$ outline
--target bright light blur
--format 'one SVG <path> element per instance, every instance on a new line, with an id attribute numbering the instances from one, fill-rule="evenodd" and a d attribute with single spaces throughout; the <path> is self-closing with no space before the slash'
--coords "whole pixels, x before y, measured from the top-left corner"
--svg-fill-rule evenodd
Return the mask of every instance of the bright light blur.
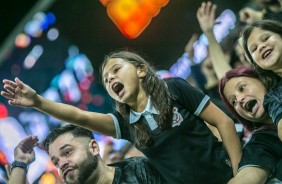
<path id="1" fill-rule="evenodd" d="M 55 176 L 51 173 L 45 173 L 41 176 L 40 180 L 40 184 L 56 184 L 56 180 Z"/>
<path id="2" fill-rule="evenodd" d="M 119 29 L 123 33 L 125 37 L 132 39 L 137 38 L 144 30 L 150 23 L 153 17 L 159 13 L 161 8 L 167 4 L 170 0 L 110 0 L 104 1 L 106 0 L 99 0 L 103 5 L 107 7 L 107 14 Z"/>
<path id="3" fill-rule="evenodd" d="M 230 10 L 226 9 L 228 10 L 223 11 L 220 16 L 216 19 L 216 22 L 220 22 L 220 24 L 215 25 L 213 31 L 218 42 L 221 42 L 230 32 L 235 26 L 236 21 L 236 17 L 234 13 Z M 178 60 L 169 70 L 172 76 L 176 77 L 180 77 L 185 79 L 190 75 L 191 71 L 191 66 L 193 65 L 187 53 L 184 53 Z M 207 56 L 208 52 L 208 42 L 207 37 L 203 34 L 199 37 L 198 41 L 195 42 L 194 47 L 194 52 L 193 63 L 198 64 L 202 62 Z"/>
<path id="4" fill-rule="evenodd" d="M 54 41 L 59 37 L 59 33 L 58 29 L 54 28 L 51 28 L 47 33 L 47 37 L 50 41 Z"/>
<path id="5" fill-rule="evenodd" d="M 23 33 L 19 33 L 21 34 L 18 34 L 15 40 L 15 43 L 16 47 L 21 48 L 25 48 L 29 46 L 31 42 L 31 40 L 29 36 Z"/>

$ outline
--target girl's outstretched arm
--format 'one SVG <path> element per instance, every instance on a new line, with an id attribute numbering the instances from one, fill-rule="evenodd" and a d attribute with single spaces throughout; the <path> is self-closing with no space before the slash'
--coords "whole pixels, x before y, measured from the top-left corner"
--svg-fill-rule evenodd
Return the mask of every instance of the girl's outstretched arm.
<path id="1" fill-rule="evenodd" d="M 224 145 L 227 151 L 231 161 L 233 170 L 233 174 L 236 175 L 238 167 L 239 162 L 241 158 L 242 150 L 242 146 L 239 138 L 237 134 L 233 120 L 230 118 L 221 110 L 214 104 L 210 101 L 200 114 L 199 117 L 211 125 L 216 127 L 218 130 L 222 139 Z"/>
<path id="2" fill-rule="evenodd" d="M 1 91 L 1 95 L 9 100 L 8 103 L 13 106 L 27 107 L 31 107 L 36 109 L 44 113 L 66 122 L 74 124 L 105 135 L 115 137 L 116 135 L 115 126 L 111 116 L 106 114 L 85 111 L 73 106 L 61 103 L 54 102 L 47 99 L 37 94 L 35 90 L 30 87 L 17 78 L 16 77 L 15 81 L 5 79 L 3 80 L 4 86 L 5 91 Z"/>

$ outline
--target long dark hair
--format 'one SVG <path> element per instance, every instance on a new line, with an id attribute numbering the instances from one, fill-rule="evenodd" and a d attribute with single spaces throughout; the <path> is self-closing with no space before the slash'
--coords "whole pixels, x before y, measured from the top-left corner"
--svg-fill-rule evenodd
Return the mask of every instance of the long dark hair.
<path id="1" fill-rule="evenodd" d="M 163 130 L 171 127 L 172 115 L 171 99 L 169 93 L 169 91 L 164 80 L 161 80 L 156 74 L 153 68 L 146 60 L 136 53 L 129 51 L 120 51 L 114 52 L 106 56 L 100 70 L 102 75 L 105 66 L 110 59 L 115 58 L 119 58 L 134 65 L 137 68 L 142 66 L 140 65 L 147 65 L 147 73 L 142 82 L 142 86 L 147 95 L 150 96 L 153 105 L 159 112 L 159 114 L 157 122 L 160 129 Z M 131 132 L 134 139 L 135 144 L 140 147 L 145 147 L 152 143 L 152 136 L 148 129 L 148 128 L 145 124 L 141 122 L 137 123 L 133 126 L 129 124 L 128 119 L 129 121 L 130 108 L 128 104 L 122 103 L 116 101 L 116 108 L 124 118 L 126 120 Z"/>
<path id="2" fill-rule="evenodd" d="M 273 20 L 259 20 L 261 21 L 256 21 L 250 24 L 246 25 L 242 32 L 242 46 L 245 52 L 246 56 L 246 57 L 253 66 L 254 68 L 257 72 L 261 80 L 265 83 L 272 83 L 270 82 L 274 79 L 272 78 L 278 78 L 278 75 L 273 72 L 274 71 L 262 69 L 259 65 L 255 63 L 248 49 L 247 41 L 254 28 L 259 28 L 263 30 L 272 32 L 277 34 L 281 36 L 279 37 L 282 37 L 282 25 L 280 22 Z M 273 85 L 270 87 L 274 87 Z"/>
<path id="3" fill-rule="evenodd" d="M 243 67 L 238 67 L 226 72 L 225 76 L 220 80 L 219 88 L 218 89 L 221 99 L 226 107 L 237 120 L 241 123 L 250 131 L 252 131 L 262 126 L 264 126 L 264 124 L 262 121 L 261 123 L 257 122 L 256 123 L 252 121 L 247 120 L 239 115 L 235 110 L 228 102 L 226 98 L 223 93 L 224 88 L 226 84 L 230 79 L 240 77 L 247 77 L 254 78 L 260 80 L 259 76 L 256 71 L 252 68 L 251 67 L 247 67 L 241 66 Z M 271 84 L 264 83 L 262 82 L 266 89 L 269 89 L 269 86 L 273 85 Z"/>

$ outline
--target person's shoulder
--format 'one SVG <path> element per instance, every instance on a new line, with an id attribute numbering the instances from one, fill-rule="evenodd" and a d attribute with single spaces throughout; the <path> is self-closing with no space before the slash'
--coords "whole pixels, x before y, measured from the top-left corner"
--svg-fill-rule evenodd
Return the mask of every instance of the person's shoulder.
<path id="1" fill-rule="evenodd" d="M 134 168 L 138 167 L 139 168 L 143 168 L 148 166 L 152 166 L 151 165 L 148 159 L 149 158 L 144 157 L 130 157 L 132 158 L 127 158 L 121 161 L 115 163 L 109 164 L 109 166 L 113 166 L 121 168 Z"/>
<path id="2" fill-rule="evenodd" d="M 279 140 L 278 136 L 277 129 L 274 125 L 273 126 L 272 124 L 267 127 L 262 127 L 259 129 L 254 131 L 252 134 L 251 138 L 249 142 L 251 143 L 252 142 L 256 142 L 260 140 L 264 142 L 270 141 L 273 140 Z M 282 141 L 281 144 L 282 146 Z M 279 142 L 281 141 L 277 141 Z"/>
<path id="3" fill-rule="evenodd" d="M 162 79 L 168 83 L 171 82 L 188 82 L 184 79 L 179 77 L 172 77 L 168 78 Z"/>
<path id="4" fill-rule="evenodd" d="M 168 87 L 178 87 L 182 85 L 184 85 L 188 83 L 185 79 L 177 77 L 172 77 L 174 78 L 167 78 L 163 80 L 167 83 Z"/>

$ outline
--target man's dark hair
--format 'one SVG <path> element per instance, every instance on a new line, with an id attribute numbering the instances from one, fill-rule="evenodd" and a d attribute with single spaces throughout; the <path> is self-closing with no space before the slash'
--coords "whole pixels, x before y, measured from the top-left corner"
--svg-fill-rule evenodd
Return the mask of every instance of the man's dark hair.
<path id="1" fill-rule="evenodd" d="M 70 124 L 67 125 L 62 127 L 56 128 L 55 128 L 49 132 L 46 138 L 43 143 L 43 145 L 46 151 L 49 152 L 49 145 L 56 140 L 59 136 L 64 134 L 66 133 L 70 133 L 75 137 L 85 137 L 90 139 L 94 139 L 94 136 L 92 132 L 84 128 L 80 127 Z"/>

